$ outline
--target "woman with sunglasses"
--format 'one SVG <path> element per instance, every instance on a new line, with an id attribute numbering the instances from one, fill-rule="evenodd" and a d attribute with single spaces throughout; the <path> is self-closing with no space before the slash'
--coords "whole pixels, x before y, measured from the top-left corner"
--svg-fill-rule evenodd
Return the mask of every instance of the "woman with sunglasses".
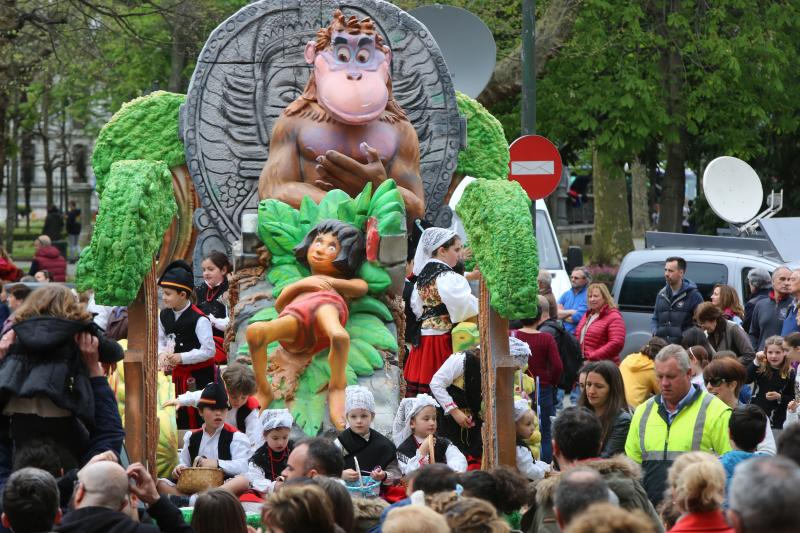
<path id="1" fill-rule="evenodd" d="M 707 391 L 716 396 L 732 409 L 741 405 L 739 401 L 739 393 L 741 388 L 747 380 L 746 368 L 734 357 L 717 356 L 704 368 L 703 373 Z M 757 446 L 757 451 L 766 454 L 775 455 L 776 451 L 775 441 L 768 419 L 766 425 L 766 434 L 764 440 Z"/>

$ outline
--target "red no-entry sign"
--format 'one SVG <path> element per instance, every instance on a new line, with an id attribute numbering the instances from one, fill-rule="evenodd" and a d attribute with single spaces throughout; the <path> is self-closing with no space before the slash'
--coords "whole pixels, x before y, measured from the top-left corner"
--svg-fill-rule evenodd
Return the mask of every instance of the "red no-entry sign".
<path id="1" fill-rule="evenodd" d="M 526 135 L 515 140 L 510 146 L 509 179 L 519 182 L 528 195 L 532 200 L 543 199 L 555 190 L 561 178 L 562 172 L 562 163 L 560 155 L 555 145 L 546 138 L 538 135 Z"/>

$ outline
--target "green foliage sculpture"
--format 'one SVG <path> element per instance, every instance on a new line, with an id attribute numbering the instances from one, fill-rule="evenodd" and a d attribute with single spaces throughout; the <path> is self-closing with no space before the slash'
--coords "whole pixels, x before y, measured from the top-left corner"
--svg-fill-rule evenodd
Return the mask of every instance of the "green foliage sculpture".
<path id="1" fill-rule="evenodd" d="M 101 130 L 93 153 L 92 164 L 96 176 L 100 207 L 91 244 L 82 252 L 77 271 L 77 285 L 80 290 L 94 289 L 97 303 L 105 305 L 128 305 L 135 297 L 177 209 L 170 169 L 185 163 L 184 147 L 177 134 L 179 108 L 185 99 L 184 95 L 159 91 L 126 103 Z"/>
<path id="2" fill-rule="evenodd" d="M 456 98 L 459 112 L 467 118 L 467 148 L 459 153 L 456 173 L 486 179 L 506 180 L 508 175 L 508 168 L 510 157 L 502 126 L 498 120 L 477 101 L 457 91 Z"/>
<path id="3" fill-rule="evenodd" d="M 376 236 L 384 237 L 403 234 L 405 230 L 405 212 L 402 198 L 393 180 L 386 180 L 373 193 L 371 183 L 354 199 L 340 190 L 329 191 L 318 205 L 305 196 L 298 210 L 273 198 L 261 201 L 258 210 L 258 234 L 272 255 L 271 264 L 265 275 L 273 287 L 273 296 L 277 297 L 284 287 L 309 275 L 308 269 L 296 260 L 293 249 L 318 222 L 325 219 L 336 219 L 352 224 L 366 233 L 368 242 Z M 351 338 L 347 374 L 348 384 L 354 384 L 358 377 L 371 375 L 385 365 L 381 350 L 394 352 L 398 350 L 397 339 L 385 324 L 393 320 L 388 308 L 378 297 L 386 292 L 391 284 L 391 278 L 383 266 L 376 261 L 365 261 L 356 276 L 367 282 L 370 293 L 349 303 L 349 322 L 344 326 Z M 313 357 L 294 383 L 293 376 L 271 371 L 272 386 L 276 396 L 270 408 L 289 406 L 296 422 L 308 435 L 318 434 L 326 411 L 324 390 L 330 377 L 327 348 Z M 259 311 L 248 323 L 274 319 L 279 315 L 272 306 Z M 266 347 L 270 357 L 279 345 L 275 342 Z M 376 230 L 370 231 L 368 223 L 373 218 Z M 240 353 L 247 353 L 247 344 L 240 345 Z"/>
<path id="4" fill-rule="evenodd" d="M 128 305 L 136 296 L 147 272 L 177 209 L 172 190 L 172 175 L 163 161 L 119 161 L 112 164 L 104 192 L 101 196 L 97 222 L 90 245 L 82 252 L 77 271 L 78 290 L 94 289 L 96 301 L 102 305 L 121 306 Z"/>
<path id="5" fill-rule="evenodd" d="M 507 181 L 478 179 L 467 187 L 456 210 L 466 229 L 468 240 L 491 295 L 491 303 L 501 316 L 511 319 L 517 319 L 535 316 L 538 290 L 537 280 L 538 270 L 538 259 L 530 209 L 531 202 L 517 182 Z"/>
<path id="6" fill-rule="evenodd" d="M 185 95 L 161 91 L 157 91 L 149 95 L 126 102 L 103 128 L 99 135 L 93 152 L 92 163 L 96 177 L 98 194 L 102 196 L 114 162 L 122 160 L 140 160 L 163 161 L 169 169 L 184 164 L 185 160 L 184 147 L 178 135 L 179 109 L 185 100 Z"/>

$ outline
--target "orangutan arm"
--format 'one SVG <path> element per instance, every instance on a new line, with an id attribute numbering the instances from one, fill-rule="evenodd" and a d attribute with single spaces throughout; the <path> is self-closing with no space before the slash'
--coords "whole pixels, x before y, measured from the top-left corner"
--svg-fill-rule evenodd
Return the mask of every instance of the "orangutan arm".
<path id="1" fill-rule="evenodd" d="M 280 116 L 273 130 L 270 142 L 270 152 L 268 160 L 263 169 L 259 179 L 259 199 L 265 199 L 270 198 L 285 202 L 295 208 L 299 208 L 303 197 L 307 195 L 317 204 L 321 201 L 326 192 L 313 185 L 303 182 L 301 178 L 301 163 L 296 140 L 299 132 L 299 118 Z"/>

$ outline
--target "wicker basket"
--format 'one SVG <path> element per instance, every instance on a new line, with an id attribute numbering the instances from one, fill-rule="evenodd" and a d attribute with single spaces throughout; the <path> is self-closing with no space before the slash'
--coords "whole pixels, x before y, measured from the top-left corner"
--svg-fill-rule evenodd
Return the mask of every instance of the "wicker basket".
<path id="1" fill-rule="evenodd" d="M 224 479 L 224 474 L 222 470 L 218 468 L 200 467 L 192 467 L 183 469 L 177 483 L 178 490 L 185 494 L 190 495 L 207 489 L 222 486 Z"/>

